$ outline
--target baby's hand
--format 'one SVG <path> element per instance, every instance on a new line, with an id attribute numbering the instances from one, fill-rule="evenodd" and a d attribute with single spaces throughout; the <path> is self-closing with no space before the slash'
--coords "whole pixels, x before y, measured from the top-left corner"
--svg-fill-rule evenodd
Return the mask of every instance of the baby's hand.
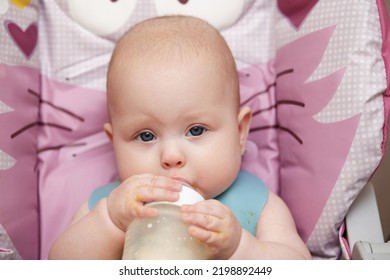
<path id="1" fill-rule="evenodd" d="M 178 181 L 167 177 L 159 176 L 148 174 L 139 175 L 133 176 L 127 179 L 111 192 L 107 200 L 108 213 L 113 223 L 121 230 L 126 231 L 128 226 L 135 218 L 144 217 L 154 217 L 158 215 L 158 210 L 154 208 L 145 206 L 143 204 L 156 201 L 169 201 L 173 202 L 178 200 L 182 184 Z"/>
<path id="2" fill-rule="evenodd" d="M 190 235 L 206 244 L 208 248 L 210 259 L 228 259 L 236 250 L 239 244 L 241 236 L 241 227 L 239 222 L 229 208 L 216 200 L 211 199 L 200 202 L 193 205 L 188 205 L 182 206 L 182 218 L 184 222 L 190 225 L 189 230 Z"/>

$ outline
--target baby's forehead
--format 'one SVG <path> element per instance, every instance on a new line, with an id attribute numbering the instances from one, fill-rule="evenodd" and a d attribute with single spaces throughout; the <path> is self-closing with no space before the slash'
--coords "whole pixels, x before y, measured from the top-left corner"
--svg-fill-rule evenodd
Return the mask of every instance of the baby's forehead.
<path id="1" fill-rule="evenodd" d="M 151 93 L 161 96 L 165 96 L 164 92 L 168 88 L 172 89 L 171 93 L 175 93 L 181 96 L 187 96 L 187 91 L 196 88 L 198 97 L 206 95 L 213 96 L 213 102 L 218 102 L 227 98 L 232 101 L 236 106 L 239 102 L 239 93 L 238 89 L 234 87 L 233 77 L 226 73 L 225 69 L 209 59 L 190 54 L 184 62 L 176 58 L 172 60 L 160 61 L 156 62 L 151 56 L 144 59 L 139 59 L 132 67 L 126 66 L 126 70 L 118 73 L 115 78 L 116 78 L 114 90 L 109 94 L 115 96 L 116 104 L 124 102 L 123 95 L 128 96 L 127 100 L 132 100 L 137 99 L 155 103 L 156 102 Z M 211 99 L 205 98 L 200 100 L 195 106 L 202 106 L 202 103 Z M 170 87 L 173 83 L 178 86 Z M 150 90 L 150 86 L 153 86 L 153 91 Z M 157 87 L 159 90 L 154 91 Z"/>
<path id="2" fill-rule="evenodd" d="M 203 66 L 215 69 L 216 76 L 221 74 L 228 84 L 235 88 L 238 96 L 238 81 L 235 63 L 233 56 L 228 46 L 218 30 L 206 23 L 198 19 L 183 17 L 168 17 L 166 18 L 148 20 L 137 25 L 126 33 L 119 42 L 114 52 L 109 70 L 108 89 L 112 83 L 132 75 L 140 68 L 152 68 L 156 67 L 163 69 L 178 63 L 184 71 L 186 66 L 202 60 Z M 220 77 L 208 77 L 211 79 Z"/>

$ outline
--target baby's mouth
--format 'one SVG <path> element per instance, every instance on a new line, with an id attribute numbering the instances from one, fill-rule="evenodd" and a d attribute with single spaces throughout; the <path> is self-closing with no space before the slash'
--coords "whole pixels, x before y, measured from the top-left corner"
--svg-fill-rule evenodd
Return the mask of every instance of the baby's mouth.
<path id="1" fill-rule="evenodd" d="M 192 188 L 193 188 L 193 186 L 187 179 L 183 177 L 177 176 L 176 177 L 175 175 L 171 177 L 174 179 L 180 181 L 184 184 Z"/>
<path id="2" fill-rule="evenodd" d="M 185 185 L 193 189 L 197 192 L 201 194 L 203 197 L 203 194 L 201 190 L 200 192 L 199 186 L 196 182 L 192 182 L 192 183 L 187 179 L 183 177 L 174 175 L 174 176 L 170 177 L 176 180 L 180 181 Z"/>

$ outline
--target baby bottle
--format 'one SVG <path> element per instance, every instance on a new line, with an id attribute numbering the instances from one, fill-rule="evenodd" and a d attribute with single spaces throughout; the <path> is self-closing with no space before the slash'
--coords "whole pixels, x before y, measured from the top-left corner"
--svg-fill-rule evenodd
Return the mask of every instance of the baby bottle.
<path id="1" fill-rule="evenodd" d="M 183 185 L 178 201 L 174 202 L 156 202 L 150 203 L 147 205 L 158 209 L 159 215 L 154 218 L 143 218 L 135 219 L 129 226 L 126 233 L 125 240 L 124 250 L 122 258 L 124 260 L 173 259 L 181 259 L 185 260 L 198 259 L 207 259 L 207 252 L 205 244 L 188 235 L 188 225 L 181 221 L 181 213 L 180 206 L 186 204 L 192 204 L 204 200 L 202 196 L 190 187 Z"/>

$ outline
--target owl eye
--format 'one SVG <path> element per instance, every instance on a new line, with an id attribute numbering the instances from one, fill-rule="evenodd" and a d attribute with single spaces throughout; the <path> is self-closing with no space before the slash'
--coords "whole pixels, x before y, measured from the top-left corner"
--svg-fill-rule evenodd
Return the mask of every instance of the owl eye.
<path id="1" fill-rule="evenodd" d="M 78 23 L 86 29 L 99 36 L 107 35 L 115 32 L 121 28 L 128 20 L 134 11 L 137 0 L 128 0 L 124 1 L 114 0 L 68 0 L 68 4 L 70 16 Z"/>
<path id="2" fill-rule="evenodd" d="M 9 8 L 9 5 L 8 0 L 0 0 L 0 15 L 2 15 L 6 14 Z"/>
<path id="3" fill-rule="evenodd" d="M 211 0 L 154 0 L 156 7 L 158 16 L 175 15 L 184 15 L 198 17 L 208 22 L 220 30 L 224 29 L 234 24 L 242 14 L 245 0 Z"/>

